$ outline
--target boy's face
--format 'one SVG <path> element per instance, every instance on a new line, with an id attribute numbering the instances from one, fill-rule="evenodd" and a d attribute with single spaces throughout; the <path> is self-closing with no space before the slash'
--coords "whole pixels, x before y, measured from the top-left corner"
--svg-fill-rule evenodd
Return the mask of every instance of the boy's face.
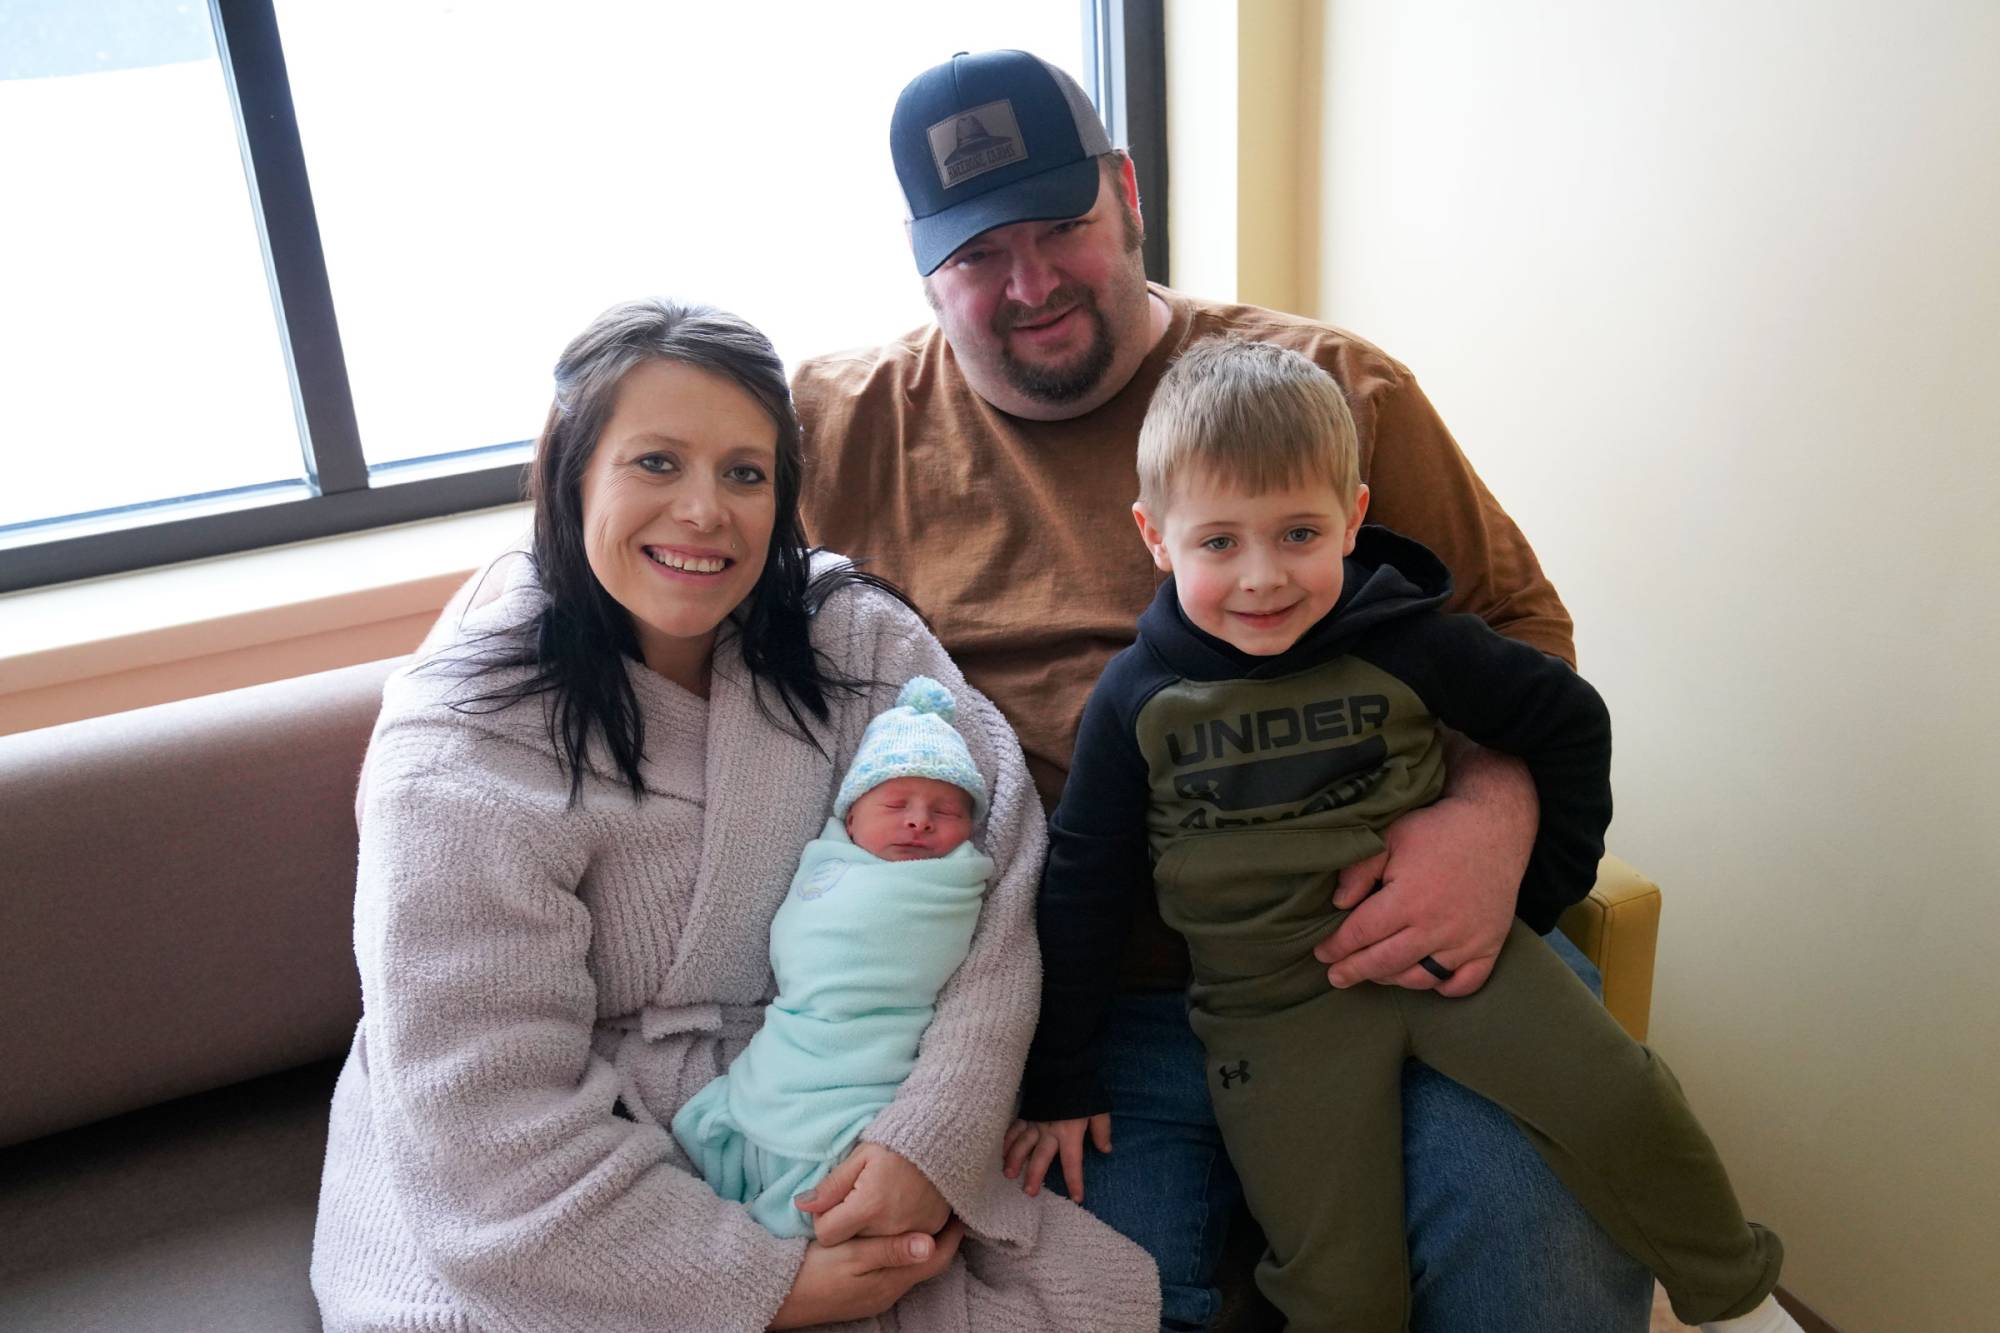
<path id="1" fill-rule="evenodd" d="M 1195 626 L 1247 653 L 1266 657 L 1283 653 L 1334 607 L 1343 586 L 1343 558 L 1351 552 L 1368 503 L 1368 488 L 1361 484 L 1351 505 L 1330 484 L 1321 481 L 1253 496 L 1203 472 L 1179 479 L 1163 513 L 1151 513 L 1143 502 L 1133 505 L 1134 517 L 1159 569 L 1174 574 L 1181 609 Z"/>
<path id="2" fill-rule="evenodd" d="M 955 785 L 930 778 L 906 775 L 883 782 L 860 796 L 850 808 L 844 823 L 849 838 L 859 847 L 885 860 L 902 861 L 942 857 L 964 843 L 972 833 L 973 797 Z"/>

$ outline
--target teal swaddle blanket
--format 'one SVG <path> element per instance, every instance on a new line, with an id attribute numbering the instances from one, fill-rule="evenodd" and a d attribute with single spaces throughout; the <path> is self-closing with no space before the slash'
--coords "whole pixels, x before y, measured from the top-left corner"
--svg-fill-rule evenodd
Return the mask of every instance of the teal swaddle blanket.
<path id="1" fill-rule="evenodd" d="M 759 1222 L 777 1236 L 810 1236 L 813 1220 L 793 1207 L 792 1197 L 817 1183 L 842 1159 L 912 1070 L 922 1035 L 933 1015 L 936 996 L 969 949 L 993 863 L 968 841 L 942 858 L 888 862 L 852 844 L 838 820 L 829 820 L 821 835 L 806 846 L 787 897 L 771 922 L 770 953 L 779 993 L 766 1009 L 765 1022 L 730 1067 L 689 1100 L 671 1120 L 672 1133 L 719 1196 L 746 1203 Z"/>

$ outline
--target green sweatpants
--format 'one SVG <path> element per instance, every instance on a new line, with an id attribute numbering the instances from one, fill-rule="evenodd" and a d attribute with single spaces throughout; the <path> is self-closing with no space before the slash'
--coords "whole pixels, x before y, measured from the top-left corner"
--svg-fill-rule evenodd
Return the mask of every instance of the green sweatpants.
<path id="1" fill-rule="evenodd" d="M 1403 1196 L 1400 1080 L 1405 1059 L 1416 1058 L 1495 1102 L 1511 1115 L 1570 1190 L 1621 1245 L 1657 1275 L 1684 1323 L 1732 1317 L 1752 1310 L 1777 1282 L 1783 1248 L 1775 1234 L 1746 1222 L 1716 1153 L 1666 1064 L 1627 1034 L 1544 942 L 1517 920 L 1487 984 L 1463 999 L 1369 983 L 1336 992 L 1308 950 L 1345 915 L 1328 910 L 1333 880 L 1326 872 L 1268 877 L 1261 893 L 1244 882 L 1253 859 L 1206 857 L 1211 875 L 1236 882 L 1196 907 L 1162 884 L 1163 914 L 1188 937 L 1197 977 L 1190 993 L 1192 1022 L 1209 1055 L 1208 1080 L 1219 1127 L 1270 1248 L 1258 1269 L 1258 1284 L 1294 1330 L 1398 1333 L 1407 1328 L 1409 1291 Z M 1263 911 L 1230 912 L 1226 899 L 1246 907 L 1245 893 L 1263 900 Z M 1183 891 L 1211 876 L 1180 876 Z M 1237 834 L 1199 840 L 1226 845 Z"/>

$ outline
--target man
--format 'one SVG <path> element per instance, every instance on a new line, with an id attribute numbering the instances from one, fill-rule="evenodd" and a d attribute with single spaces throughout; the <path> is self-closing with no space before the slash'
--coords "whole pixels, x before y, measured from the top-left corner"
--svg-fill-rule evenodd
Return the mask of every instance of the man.
<path id="1" fill-rule="evenodd" d="M 1145 282 L 1134 170 L 1069 76 L 1023 52 L 955 56 L 906 87 L 892 119 L 892 150 L 909 209 L 909 238 L 937 323 L 880 348 L 806 362 L 793 385 L 810 448 L 806 515 L 815 541 L 864 557 L 913 595 L 971 681 L 993 698 L 1017 729 L 1043 799 L 1052 806 L 1062 786 L 1082 704 L 1107 659 L 1130 641 L 1157 575 L 1130 522 L 1137 429 L 1164 367 L 1191 343 L 1225 332 L 1294 346 L 1331 372 L 1348 394 L 1378 521 L 1425 541 L 1453 570 L 1454 605 L 1543 650 L 1571 659 L 1570 622 L 1525 540 L 1476 477 L 1406 369 L 1366 343 L 1319 324 L 1255 308 L 1209 305 Z M 1415 1318 L 1418 1333 L 1492 1329 L 1611 1333 L 1645 1327 L 1650 1278 L 1591 1223 L 1498 1108 L 1417 1065 L 1405 1079 L 1405 1146 Z M 1106 1077 L 1117 1113 L 1117 1150 L 1063 1155 L 1062 1179 L 1082 1203 L 1151 1250 L 1160 1266 L 1168 1328 L 1208 1328 L 1219 1302 L 1213 1278 L 1224 1227 L 1239 1195 L 1209 1109 L 1200 1053 L 1184 1018 L 1185 950 L 1148 905 L 1127 949 Z M 1334 985 L 1389 984 L 1466 995 L 1482 985 L 1508 929 L 1534 825 L 1533 789 L 1514 763 L 1473 749 L 1455 759 L 1446 798 L 1390 828 L 1387 854 L 1344 873 L 1336 905 L 1360 905 L 1318 952 Z M 1339 1126 L 1329 1125 L 1322 1151 L 1340 1152 Z"/>

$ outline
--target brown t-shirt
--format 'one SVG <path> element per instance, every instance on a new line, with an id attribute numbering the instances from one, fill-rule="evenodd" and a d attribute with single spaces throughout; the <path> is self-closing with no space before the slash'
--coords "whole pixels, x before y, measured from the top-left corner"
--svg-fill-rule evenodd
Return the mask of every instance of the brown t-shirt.
<path id="1" fill-rule="evenodd" d="M 793 387 L 806 438 L 805 516 L 812 541 L 859 559 L 909 592 L 971 684 L 991 697 L 1016 729 L 1043 801 L 1052 808 L 1062 789 L 1083 705 L 1107 660 L 1134 639 L 1136 622 L 1161 579 L 1140 539 L 1129 509 L 1136 496 L 1136 442 L 1143 415 L 1165 367 L 1192 343 L 1226 334 L 1279 343 L 1310 356 L 1343 386 L 1359 433 L 1362 477 L 1371 487 L 1370 520 L 1416 537 L 1443 558 L 1455 579 L 1450 609 L 1476 613 L 1502 632 L 1573 662 L 1572 623 L 1523 536 L 1482 484 L 1406 368 L 1359 338 L 1324 325 L 1256 307 L 1208 303 L 1154 286 L 1171 313 L 1167 330 L 1126 386 L 1102 407 L 1080 418 L 1046 423 L 1015 418 L 991 406 L 967 385 L 939 328 L 930 325 L 882 347 L 812 359 L 799 368 Z M 1186 950 L 1148 907 L 1123 962 L 1127 986 L 1178 986 L 1186 981 Z"/>

